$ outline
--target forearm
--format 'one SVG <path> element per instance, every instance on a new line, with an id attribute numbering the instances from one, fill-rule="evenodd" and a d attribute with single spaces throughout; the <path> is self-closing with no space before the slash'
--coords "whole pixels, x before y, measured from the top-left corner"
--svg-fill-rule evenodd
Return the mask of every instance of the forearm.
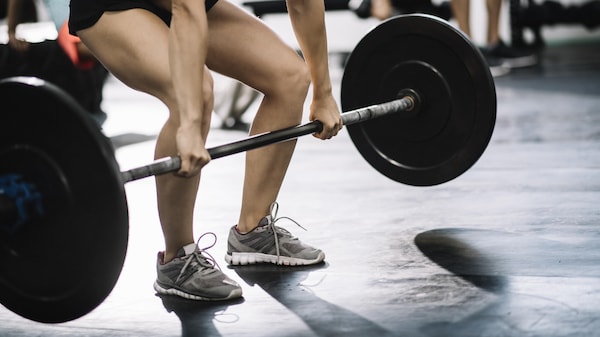
<path id="1" fill-rule="evenodd" d="M 328 50 L 324 14 L 324 4 L 323 0 L 287 0 L 288 11 L 292 24 L 293 28 L 307 64 L 309 68 L 313 85 L 313 94 L 315 98 L 330 94 L 332 87 L 329 74 L 328 55 Z"/>
<path id="2" fill-rule="evenodd" d="M 324 0 L 286 0 L 292 25 L 309 70 L 313 87 L 313 95 L 310 109 L 309 120 L 319 120 L 323 125 L 322 130 L 314 135 L 321 139 L 328 139 L 336 135 L 342 127 L 342 121 L 337 104 L 332 94 L 332 87 L 329 72 L 327 38 L 325 23 Z"/>
<path id="3" fill-rule="evenodd" d="M 205 113 L 202 106 L 203 98 L 203 88 L 204 68 L 207 51 L 207 25 L 206 14 L 203 1 L 173 0 L 172 5 L 172 19 L 170 33 L 169 56 L 173 85 L 177 101 L 182 126 L 193 124 L 199 125 Z"/>

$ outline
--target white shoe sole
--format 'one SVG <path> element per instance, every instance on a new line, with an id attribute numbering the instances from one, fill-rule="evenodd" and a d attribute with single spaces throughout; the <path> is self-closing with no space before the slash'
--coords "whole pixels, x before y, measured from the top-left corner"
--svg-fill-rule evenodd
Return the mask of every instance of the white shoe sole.
<path id="1" fill-rule="evenodd" d="M 223 301 L 241 297 L 242 296 L 242 292 L 241 288 L 236 289 L 232 290 L 228 296 L 223 298 L 214 298 L 204 297 L 187 293 L 178 289 L 174 288 L 165 288 L 160 285 L 155 280 L 154 285 L 154 289 L 158 294 L 177 296 L 187 299 L 193 300 L 204 301 Z"/>
<path id="2" fill-rule="evenodd" d="M 325 257 L 324 252 L 321 252 L 315 259 L 311 260 L 301 259 L 290 257 L 281 256 L 278 258 L 278 256 L 259 253 L 238 253 L 226 254 L 225 261 L 230 265 L 248 265 L 262 263 L 268 263 L 287 266 L 300 266 L 316 264 L 324 261 Z"/>

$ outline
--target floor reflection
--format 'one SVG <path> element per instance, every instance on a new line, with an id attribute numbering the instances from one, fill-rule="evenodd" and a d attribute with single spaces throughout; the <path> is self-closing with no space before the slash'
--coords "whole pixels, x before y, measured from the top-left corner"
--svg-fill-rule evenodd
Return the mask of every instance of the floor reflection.
<path id="1" fill-rule="evenodd" d="M 210 302 L 189 300 L 175 296 L 162 295 L 156 294 L 162 301 L 165 308 L 169 313 L 173 312 L 177 315 L 181 322 L 182 330 L 182 337 L 219 336 L 221 336 L 214 323 L 218 316 L 223 315 L 230 306 L 238 305 L 244 302 L 243 298 L 227 301 Z M 228 316 L 226 321 L 234 322 L 237 318 Z M 234 314 L 225 314 L 229 316 Z"/>

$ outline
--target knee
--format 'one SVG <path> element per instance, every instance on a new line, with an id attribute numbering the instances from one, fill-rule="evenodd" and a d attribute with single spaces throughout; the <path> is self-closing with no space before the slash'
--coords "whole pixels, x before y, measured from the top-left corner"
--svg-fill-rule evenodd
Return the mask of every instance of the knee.
<path id="1" fill-rule="evenodd" d="M 308 68 L 305 63 L 300 62 L 292 71 L 287 80 L 287 84 L 289 85 L 290 94 L 295 98 L 304 103 L 311 81 L 310 74 Z"/>
<path id="2" fill-rule="evenodd" d="M 304 62 L 298 61 L 294 65 L 290 66 L 280 73 L 279 73 L 274 82 L 272 82 L 268 91 L 264 92 L 265 96 L 282 103 L 289 107 L 298 107 L 301 115 L 302 108 L 306 99 L 307 93 L 311 82 L 309 70 Z"/>
<path id="3" fill-rule="evenodd" d="M 202 89 L 202 102 L 201 102 L 203 111 L 202 126 L 202 130 L 205 136 L 210 127 L 212 113 L 214 108 L 214 81 L 208 70 L 205 72 Z M 167 106 L 169 108 L 170 114 L 169 118 L 167 122 L 177 126 L 180 124 L 179 108 L 174 88 L 165 89 L 165 91 L 169 93 L 163 96 L 167 98 L 160 98 Z"/>
<path id="4" fill-rule="evenodd" d="M 202 100 L 201 104 L 202 112 L 202 118 L 200 122 L 200 125 L 205 142 L 209 131 L 214 105 L 214 99 L 213 80 L 210 74 L 206 74 L 204 80 L 202 87 Z M 165 105 L 166 105 L 169 110 L 169 118 L 166 120 L 165 127 L 173 129 L 177 129 L 181 124 L 179 105 L 175 91 L 172 87 L 171 87 L 164 91 L 169 94 L 158 96 Z"/>

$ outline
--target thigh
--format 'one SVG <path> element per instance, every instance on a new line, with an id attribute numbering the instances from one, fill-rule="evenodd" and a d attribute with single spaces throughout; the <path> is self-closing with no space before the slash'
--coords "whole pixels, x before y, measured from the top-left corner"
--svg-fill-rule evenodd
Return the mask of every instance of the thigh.
<path id="1" fill-rule="evenodd" d="M 298 69 L 292 66 L 303 62 L 295 50 L 286 44 L 262 21 L 236 5 L 231 3 L 227 0 L 219 0 L 216 4 L 208 13 L 209 35 L 209 46 L 207 58 L 207 66 L 215 71 L 238 80 L 264 93 L 279 78 L 285 78 L 286 72 Z"/>
<path id="2" fill-rule="evenodd" d="M 166 104 L 170 106 L 173 99 L 168 57 L 168 26 L 159 18 L 147 10 L 139 9 L 131 9 L 117 12 L 105 12 L 93 26 L 77 32 L 85 44 L 104 65 L 113 74 L 127 85 L 133 88 L 150 94 L 160 99 Z"/>

